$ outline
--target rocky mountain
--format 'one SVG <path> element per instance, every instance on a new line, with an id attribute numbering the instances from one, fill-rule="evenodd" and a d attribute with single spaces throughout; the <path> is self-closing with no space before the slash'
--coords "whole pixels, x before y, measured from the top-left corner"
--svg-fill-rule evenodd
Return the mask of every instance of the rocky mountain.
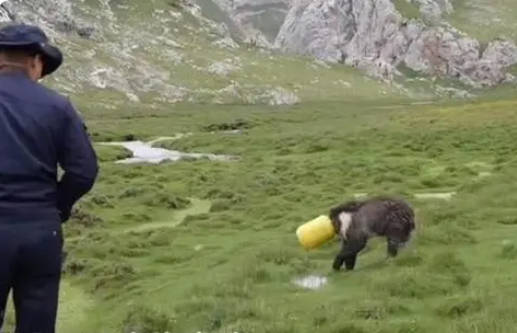
<path id="1" fill-rule="evenodd" d="M 367 98 L 371 96 L 410 96 L 424 98 L 447 95 L 470 96 L 473 90 L 515 81 L 509 70 L 517 63 L 517 49 L 512 38 L 493 38 L 489 41 L 480 41 L 459 30 L 448 21 L 459 11 L 450 0 L 154 0 L 146 1 L 126 0 L 0 0 L 0 22 L 13 21 L 35 23 L 43 27 L 66 54 L 66 62 L 62 70 L 47 82 L 92 107 L 119 108 L 128 103 L 172 103 L 183 102 L 293 104 L 301 101 Z"/>
<path id="2" fill-rule="evenodd" d="M 261 46 L 272 46 L 280 51 L 296 54 L 313 56 L 326 62 L 341 63 L 362 69 L 377 77 L 392 80 L 394 75 L 401 75 L 397 68 L 401 66 L 428 75 L 454 78 L 471 87 L 493 86 L 505 82 L 512 82 L 516 79 L 506 71 L 511 66 L 517 63 L 517 47 L 512 40 L 496 40 L 484 45 L 450 25 L 444 18 L 455 10 L 450 0 L 292 0 L 236 1 L 224 0 L 214 0 L 241 29 L 239 33 L 255 39 Z M 421 13 L 419 18 L 407 18 L 401 13 L 404 8 L 415 8 Z"/>
<path id="3" fill-rule="evenodd" d="M 204 9 L 204 14 L 208 17 L 215 20 L 220 20 L 221 14 L 218 18 L 217 11 L 213 9 L 216 7 L 224 13 L 222 22 L 229 24 L 234 38 L 245 43 L 252 43 L 264 48 L 272 48 L 294 0 L 258 0 L 254 1 L 246 0 L 210 0 L 199 0 L 195 3 Z"/>

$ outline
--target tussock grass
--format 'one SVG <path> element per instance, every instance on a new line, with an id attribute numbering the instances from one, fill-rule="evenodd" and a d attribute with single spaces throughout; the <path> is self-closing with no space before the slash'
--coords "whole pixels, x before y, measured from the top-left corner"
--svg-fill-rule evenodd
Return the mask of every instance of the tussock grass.
<path id="1" fill-rule="evenodd" d="M 174 332 L 174 317 L 169 314 L 162 313 L 144 306 L 136 306 L 128 312 L 123 322 L 123 332 L 128 333 L 139 332 L 143 333 L 164 332 Z"/>
<path id="2" fill-rule="evenodd" d="M 471 315 L 476 313 L 483 309 L 483 302 L 477 298 L 469 297 L 455 297 L 447 300 L 437 308 L 437 312 L 440 316 L 450 318 L 457 318 L 462 317 L 467 315 Z"/>

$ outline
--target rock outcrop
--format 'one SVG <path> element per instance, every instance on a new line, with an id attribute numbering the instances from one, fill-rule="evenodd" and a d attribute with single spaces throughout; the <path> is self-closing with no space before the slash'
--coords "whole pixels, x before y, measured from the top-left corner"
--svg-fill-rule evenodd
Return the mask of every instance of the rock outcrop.
<path id="1" fill-rule="evenodd" d="M 232 31 L 235 38 L 245 43 L 267 48 L 271 48 L 283 23 L 293 0 L 201 0 L 197 3 L 203 8 L 212 9 L 212 11 L 209 15 L 211 19 L 217 19 L 217 9 L 213 10 L 214 3 L 221 10 L 225 12 L 227 16 L 222 20 L 228 25 L 233 27 Z"/>
<path id="2" fill-rule="evenodd" d="M 252 1 L 246 0 L 235 0 L 233 3 L 233 13 L 232 17 L 244 27 L 251 30 L 255 30 L 256 33 L 261 34 L 269 43 L 273 44 L 284 21 L 290 6 L 290 0 L 256 0 Z"/>
<path id="3" fill-rule="evenodd" d="M 452 0 L 186 0 L 142 8 L 124 1 L 103 0 L 91 1 L 53 0 L 0 0 L 0 22 L 18 21 L 36 24 L 44 28 L 53 42 L 63 49 L 67 60 L 57 75 L 46 79 L 48 83 L 71 95 L 103 90 L 111 97 L 106 104 L 113 108 L 124 103 L 119 94 L 136 103 L 142 100 L 172 103 L 181 101 L 229 103 L 234 102 L 280 104 L 295 104 L 304 96 L 296 86 L 288 86 L 274 75 L 264 79 L 256 68 L 262 66 L 265 58 L 274 61 L 281 59 L 268 49 L 316 58 L 310 67 L 332 68 L 328 63 L 338 63 L 359 68 L 372 76 L 388 80 L 393 88 L 406 93 L 396 77 L 411 70 L 428 76 L 454 78 L 472 87 L 483 87 L 516 80 L 506 70 L 517 63 L 517 46 L 509 40 L 496 40 L 483 45 L 446 23 L 447 15 L 453 11 Z M 260 61 L 250 61 L 239 49 L 243 44 L 259 47 Z M 405 9 L 413 15 L 402 15 Z"/>
<path id="4" fill-rule="evenodd" d="M 493 41 L 484 52 L 478 41 L 463 34 L 449 25 L 445 24 L 429 27 L 421 20 L 408 20 L 401 15 L 390 0 L 295 0 L 276 39 L 275 47 L 286 52 L 312 56 L 330 62 L 339 62 L 366 70 L 369 74 L 390 80 L 398 73 L 397 67 L 404 65 L 415 71 L 427 74 L 455 78 L 474 87 L 491 86 L 512 79 L 505 72 L 508 67 L 517 63 L 517 48 L 511 41 Z M 439 15 L 453 9 L 448 0 L 415 0 L 423 11 Z"/>
<path id="5" fill-rule="evenodd" d="M 392 0 L 203 0 L 204 6 L 216 4 L 238 32 L 232 35 L 238 39 L 261 47 L 272 48 L 292 54 L 311 56 L 330 63 L 341 63 L 362 69 L 373 76 L 391 80 L 400 72 L 396 69 L 401 65 L 423 74 L 455 78 L 472 87 L 492 86 L 513 79 L 511 75 L 506 74 L 506 69 L 517 63 L 517 48 L 511 41 L 493 41 L 484 51 L 478 41 L 467 36 L 445 22 L 444 18 L 454 10 L 451 0 L 403 0 L 420 11 L 421 19 L 409 19 L 400 14 Z"/>
<path id="6" fill-rule="evenodd" d="M 512 80 L 512 76 L 506 73 L 506 69 L 510 66 L 517 63 L 517 47 L 509 41 L 492 41 L 484 51 L 477 40 L 470 38 L 451 28 L 434 28 L 426 30 L 413 40 L 402 61 L 409 68 L 432 75 L 452 77 L 458 79 L 469 86 L 476 87 L 491 86 Z"/>
<path id="7" fill-rule="evenodd" d="M 0 1 L 0 23 L 13 21 L 12 20 L 14 19 L 13 15 L 10 10 L 8 4 L 5 3 L 5 1 Z"/>
<path id="8" fill-rule="evenodd" d="M 2 4 L 10 14 L 9 21 L 36 24 L 44 29 L 50 39 L 62 49 L 67 59 L 59 74 L 48 79 L 50 83 L 67 93 L 73 94 L 83 92 L 93 88 L 118 92 L 126 96 L 129 101 L 136 102 L 140 101 L 139 95 L 146 93 L 156 94 L 156 100 L 171 102 L 182 101 L 187 89 L 171 84 L 170 73 L 161 69 L 155 64 L 142 57 L 137 56 L 138 50 L 143 47 L 149 49 L 154 45 L 167 45 L 160 54 L 161 61 L 176 64 L 182 61 L 182 56 L 178 50 L 181 46 L 165 35 L 154 35 L 137 26 L 131 27 L 119 23 L 113 10 L 114 6 L 121 6 L 106 0 L 101 0 L 94 6 L 78 5 L 68 0 L 9 0 Z M 172 18 L 166 13 L 154 11 L 152 23 L 156 26 L 165 26 Z"/>

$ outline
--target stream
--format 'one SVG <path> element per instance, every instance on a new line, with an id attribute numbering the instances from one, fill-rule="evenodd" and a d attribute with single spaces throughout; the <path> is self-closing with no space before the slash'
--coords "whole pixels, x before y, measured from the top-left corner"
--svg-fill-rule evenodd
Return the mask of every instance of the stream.
<path id="1" fill-rule="evenodd" d="M 116 163 L 123 164 L 131 164 L 146 163 L 157 164 L 167 161 L 176 162 L 185 159 L 207 159 L 211 161 L 228 161 L 237 159 L 234 156 L 226 155 L 195 153 L 189 153 L 152 146 L 159 142 L 172 140 L 176 140 L 184 136 L 182 134 L 175 137 L 162 137 L 148 142 L 138 141 L 115 142 L 101 143 L 102 145 L 111 146 L 120 146 L 132 152 L 133 157 L 117 161 Z"/>

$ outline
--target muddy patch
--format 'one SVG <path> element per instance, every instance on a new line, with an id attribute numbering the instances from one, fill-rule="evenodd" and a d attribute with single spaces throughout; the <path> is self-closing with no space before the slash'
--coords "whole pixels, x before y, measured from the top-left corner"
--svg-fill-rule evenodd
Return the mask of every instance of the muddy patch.
<path id="1" fill-rule="evenodd" d="M 316 290 L 320 289 L 325 286 L 328 282 L 328 280 L 325 276 L 310 275 L 308 276 L 296 279 L 292 282 L 296 285 L 302 288 L 312 290 Z"/>

